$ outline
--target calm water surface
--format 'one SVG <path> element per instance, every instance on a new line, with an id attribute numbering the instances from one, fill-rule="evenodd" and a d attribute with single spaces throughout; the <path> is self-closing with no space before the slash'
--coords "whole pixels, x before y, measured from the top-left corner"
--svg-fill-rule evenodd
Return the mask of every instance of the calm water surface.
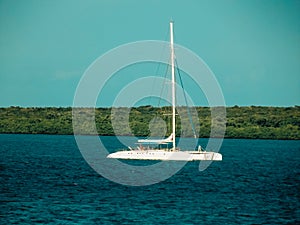
<path id="1" fill-rule="evenodd" d="M 225 140 L 220 151 L 223 155 L 223 162 L 213 162 L 209 168 L 202 172 L 198 171 L 199 163 L 195 162 L 187 163 L 183 169 L 166 181 L 149 186 L 135 187 L 121 185 L 110 181 L 100 176 L 85 162 L 80 153 L 73 136 L 37 135 L 4 135 L 0 136 L 0 147 L 1 159 L 0 164 L 1 184 L 0 198 L 1 202 L 0 211 L 0 224 L 7 224 L 300 224 L 300 141 L 246 140 Z M 116 142 L 115 137 L 101 137 L 102 141 L 113 148 L 119 148 L 120 143 Z"/>

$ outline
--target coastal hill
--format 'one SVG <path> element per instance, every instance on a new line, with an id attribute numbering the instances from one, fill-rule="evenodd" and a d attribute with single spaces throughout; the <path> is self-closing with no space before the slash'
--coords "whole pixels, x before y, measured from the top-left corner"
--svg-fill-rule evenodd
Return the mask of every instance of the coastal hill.
<path id="1" fill-rule="evenodd" d="M 226 123 L 226 129 L 225 138 L 240 138 L 263 139 L 300 139 L 300 106 L 288 107 L 263 107 L 259 106 L 241 107 L 235 106 L 226 108 L 226 122 L 221 119 L 215 118 L 214 125 Z M 28 108 L 16 107 L 9 107 L 7 108 L 0 108 L 0 133 L 37 134 L 65 134 L 69 135 L 73 134 L 72 119 L 72 108 L 41 107 L 32 107 Z M 95 118 L 98 135 L 127 135 L 146 136 L 150 134 L 149 124 L 152 123 L 158 125 L 157 129 L 165 129 L 170 133 L 170 127 L 168 123 L 161 123 L 162 120 L 169 121 L 167 114 L 171 109 L 167 107 L 158 108 L 150 106 L 143 106 L 131 108 L 95 108 Z M 200 122 L 197 128 L 200 137 L 209 137 L 211 129 L 211 109 L 207 107 L 196 107 L 196 111 Z M 188 137 L 193 135 L 192 129 L 186 129 L 181 127 L 189 127 L 189 116 L 180 119 L 179 116 L 177 125 L 178 129 L 178 136 L 182 135 Z M 94 109 L 88 108 L 77 108 L 75 112 L 80 114 L 82 119 L 89 118 L 93 115 Z M 76 126 L 80 126 L 81 134 L 91 135 L 95 135 L 87 124 L 83 122 Z M 112 128 L 111 119 L 116 117 L 118 115 L 120 125 L 117 130 Z M 126 113 L 129 114 L 129 126 L 126 126 L 127 121 L 122 119 Z M 179 107 L 178 110 L 185 110 L 188 112 L 187 108 Z M 195 121 L 195 115 L 191 115 L 192 120 Z M 157 118 L 159 122 L 155 123 L 155 118 Z"/>

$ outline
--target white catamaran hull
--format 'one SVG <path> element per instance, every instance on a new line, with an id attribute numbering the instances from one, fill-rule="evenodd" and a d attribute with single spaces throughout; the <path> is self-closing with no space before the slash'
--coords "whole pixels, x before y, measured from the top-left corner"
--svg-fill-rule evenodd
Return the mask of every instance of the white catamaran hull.
<path id="1" fill-rule="evenodd" d="M 131 150 L 129 151 L 119 151 L 108 155 L 107 158 L 122 159 L 144 160 L 156 160 L 171 161 L 169 160 L 178 161 L 221 161 L 223 156 L 219 153 L 214 152 L 198 151 L 176 151 L 154 150 Z"/>

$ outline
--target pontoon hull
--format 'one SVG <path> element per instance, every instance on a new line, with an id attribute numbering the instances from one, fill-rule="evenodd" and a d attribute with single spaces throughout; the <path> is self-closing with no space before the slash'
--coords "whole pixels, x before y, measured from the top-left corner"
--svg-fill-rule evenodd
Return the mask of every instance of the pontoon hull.
<path id="1" fill-rule="evenodd" d="M 156 160 L 171 161 L 169 160 L 178 161 L 222 161 L 222 155 L 219 153 L 214 152 L 198 151 L 176 151 L 154 150 L 131 150 L 129 151 L 119 151 L 108 155 L 107 158 L 122 159 L 143 160 Z"/>

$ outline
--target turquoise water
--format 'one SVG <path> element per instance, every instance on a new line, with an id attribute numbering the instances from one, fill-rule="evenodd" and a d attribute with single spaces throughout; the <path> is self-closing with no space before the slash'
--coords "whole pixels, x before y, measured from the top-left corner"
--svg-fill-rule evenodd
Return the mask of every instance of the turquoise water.
<path id="1" fill-rule="evenodd" d="M 102 177 L 89 167 L 80 154 L 73 136 L 37 135 L 8 135 L 2 134 L 0 138 L 0 145 L 1 159 L 0 166 L 1 180 L 0 195 L 1 203 L 0 224 L 300 224 L 300 141 L 248 140 L 225 140 L 220 151 L 223 155 L 223 162 L 213 162 L 203 173 L 198 171 L 199 164 L 195 162 L 187 163 L 183 169 L 169 179 L 154 185 L 137 187 L 125 186 L 110 181 Z M 118 148 L 120 144 L 112 137 L 100 137 L 109 146 Z"/>

